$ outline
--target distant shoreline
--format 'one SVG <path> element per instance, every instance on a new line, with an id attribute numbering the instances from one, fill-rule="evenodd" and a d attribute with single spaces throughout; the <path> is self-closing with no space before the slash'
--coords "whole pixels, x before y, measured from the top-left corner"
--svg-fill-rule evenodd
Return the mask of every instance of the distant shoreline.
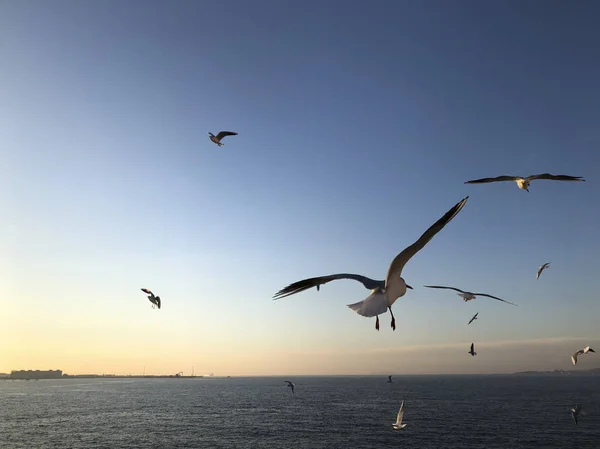
<path id="1" fill-rule="evenodd" d="M 600 375 L 600 368 L 591 368 L 593 369 L 575 370 L 563 370 L 541 371 L 527 371 L 512 373 L 515 375 L 549 375 L 553 376 L 562 375 Z"/>
<path id="2" fill-rule="evenodd" d="M 105 375 L 86 374 L 82 375 L 64 375 L 61 377 L 52 378 L 46 377 L 35 378 L 31 377 L 12 377 L 8 376 L 0 379 L 5 380 L 23 380 L 27 381 L 46 380 L 84 379 L 121 379 L 125 378 L 130 379 L 197 379 L 210 378 L 211 376 L 196 375 L 192 376 L 186 376 L 182 375 L 178 376 L 174 375 Z"/>

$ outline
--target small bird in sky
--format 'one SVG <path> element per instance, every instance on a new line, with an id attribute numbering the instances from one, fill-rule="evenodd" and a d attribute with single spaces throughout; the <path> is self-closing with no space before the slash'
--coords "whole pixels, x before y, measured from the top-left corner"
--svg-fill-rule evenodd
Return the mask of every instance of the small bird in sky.
<path id="1" fill-rule="evenodd" d="M 150 290 L 146 288 L 141 289 L 144 293 L 149 294 L 148 298 L 152 304 L 152 308 L 158 307 L 159 310 L 161 307 L 161 301 L 159 296 L 155 296 Z"/>
<path id="2" fill-rule="evenodd" d="M 209 132 L 210 140 L 219 146 L 223 146 L 224 144 L 220 142 L 224 137 L 237 135 L 239 133 L 227 131 L 220 131 L 216 136 Z"/>
<path id="3" fill-rule="evenodd" d="M 470 351 L 468 353 L 472 355 L 472 356 L 476 356 L 477 354 L 474 350 L 474 343 L 472 343 L 470 349 Z"/>
<path id="4" fill-rule="evenodd" d="M 540 276 L 543 271 L 547 268 L 548 268 L 550 263 L 545 263 L 541 266 L 540 266 L 537 272 L 536 279 L 539 279 Z"/>
<path id="5" fill-rule="evenodd" d="M 573 354 L 572 354 L 571 358 L 573 365 L 576 365 L 578 360 L 578 356 L 584 354 L 591 352 L 591 353 L 595 353 L 596 351 L 591 348 L 590 346 L 586 346 L 586 347 L 577 351 Z"/>
<path id="6" fill-rule="evenodd" d="M 390 375 L 389 377 L 388 375 L 388 379 L 387 383 L 394 383 L 392 379 L 392 375 Z"/>
<path id="7" fill-rule="evenodd" d="M 488 297 L 516 306 L 518 306 L 515 304 L 505 300 L 488 294 L 480 293 L 474 293 L 461 290 L 457 288 L 452 287 L 440 286 L 427 286 L 423 286 L 427 288 L 444 289 L 450 289 L 459 292 L 458 295 L 462 297 L 465 302 L 475 299 L 478 296 Z"/>
<path id="8" fill-rule="evenodd" d="M 565 175 L 554 175 L 547 173 L 543 174 L 533 175 L 526 177 L 506 175 L 493 178 L 483 178 L 474 180 L 466 181 L 465 184 L 474 184 L 507 181 L 512 181 L 516 182 L 519 188 L 528 192 L 530 192 L 528 188 L 531 181 L 540 179 L 541 180 L 575 181 L 586 181 L 581 177 L 577 177 Z"/>
<path id="9" fill-rule="evenodd" d="M 468 323 L 469 326 L 473 321 L 477 319 L 478 313 L 478 311 L 471 319 Z"/>

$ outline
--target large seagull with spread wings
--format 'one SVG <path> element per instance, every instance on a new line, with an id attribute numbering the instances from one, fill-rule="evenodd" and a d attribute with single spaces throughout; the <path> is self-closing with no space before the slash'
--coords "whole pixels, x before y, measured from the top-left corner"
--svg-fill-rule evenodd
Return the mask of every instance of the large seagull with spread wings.
<path id="1" fill-rule="evenodd" d="M 371 294 L 364 300 L 347 306 L 364 317 L 376 317 L 376 329 L 379 330 L 379 320 L 378 315 L 382 314 L 389 310 L 392 318 L 391 327 L 395 331 L 395 319 L 391 307 L 395 301 L 406 293 L 407 288 L 412 289 L 401 276 L 404 265 L 418 252 L 462 210 L 469 197 L 467 196 L 455 205 L 442 217 L 421 235 L 419 239 L 396 256 L 389 267 L 386 277 L 384 281 L 374 280 L 362 275 L 345 273 L 337 274 L 306 279 L 296 282 L 282 289 L 274 295 L 273 299 L 279 299 L 315 287 L 319 290 L 320 285 L 339 279 L 351 279 L 362 283 L 366 288 L 371 290 Z"/>

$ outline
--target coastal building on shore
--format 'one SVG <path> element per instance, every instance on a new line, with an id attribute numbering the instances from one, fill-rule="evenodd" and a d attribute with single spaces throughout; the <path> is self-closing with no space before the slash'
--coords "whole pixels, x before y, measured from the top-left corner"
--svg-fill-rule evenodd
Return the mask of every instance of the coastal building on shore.
<path id="1" fill-rule="evenodd" d="M 12 379 L 55 379 L 62 378 L 63 375 L 62 370 L 12 370 L 9 377 Z"/>

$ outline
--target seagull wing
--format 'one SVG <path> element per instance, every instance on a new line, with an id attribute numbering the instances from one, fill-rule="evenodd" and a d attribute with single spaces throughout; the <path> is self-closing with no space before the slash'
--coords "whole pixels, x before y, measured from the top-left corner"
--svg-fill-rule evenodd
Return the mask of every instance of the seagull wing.
<path id="1" fill-rule="evenodd" d="M 474 180 L 466 181 L 465 184 L 490 183 L 491 182 L 512 181 L 516 181 L 523 178 L 519 177 L 521 176 L 517 176 L 503 175 L 504 176 L 500 176 L 492 178 L 483 178 Z"/>
<path id="2" fill-rule="evenodd" d="M 516 304 L 510 302 L 505 300 L 491 295 L 480 293 L 473 293 L 473 295 L 478 296 L 488 297 L 491 298 L 502 301 L 509 304 L 517 306 Z"/>
<path id="3" fill-rule="evenodd" d="M 472 343 L 470 349 L 471 354 L 473 351 L 474 353 L 474 343 Z"/>
<path id="4" fill-rule="evenodd" d="M 468 325 L 476 319 L 478 315 L 478 313 L 476 313 L 471 319 L 468 324 Z"/>
<path id="5" fill-rule="evenodd" d="M 222 131 L 218 133 L 216 137 L 220 140 L 227 136 L 231 136 L 239 134 L 237 132 L 223 131 Z"/>
<path id="6" fill-rule="evenodd" d="M 429 286 L 425 285 L 424 287 L 430 288 L 443 289 L 449 289 L 462 293 L 468 293 L 457 288 L 452 287 L 440 286 Z"/>
<path id="7" fill-rule="evenodd" d="M 161 307 L 161 302 L 160 297 L 157 296 L 156 298 L 155 296 L 156 304 L 159 310 Z"/>
<path id="8" fill-rule="evenodd" d="M 384 281 L 377 281 L 361 275 L 344 273 L 330 275 L 306 279 L 291 284 L 277 292 L 273 297 L 273 299 L 279 299 L 315 287 L 319 288 L 319 286 L 335 280 L 344 279 L 348 279 L 355 280 L 362 283 L 366 288 L 372 290 L 378 287 L 382 289 L 385 285 Z"/>
<path id="9" fill-rule="evenodd" d="M 414 243 L 405 249 L 394 258 L 388 270 L 385 281 L 385 288 L 387 289 L 390 282 L 397 282 L 406 263 L 419 251 L 440 231 L 460 212 L 466 203 L 469 197 L 467 196 L 455 205 L 436 222 L 424 232 L 420 238 Z"/>
<path id="10" fill-rule="evenodd" d="M 398 412 L 396 424 L 399 425 L 402 423 L 404 407 L 404 401 L 402 401 L 401 406 Z"/>
<path id="11" fill-rule="evenodd" d="M 530 181 L 538 179 L 552 180 L 567 181 L 586 181 L 581 177 L 577 177 L 565 175 L 553 175 L 549 173 L 543 173 L 545 174 L 532 175 L 526 178 Z"/>
<path id="12" fill-rule="evenodd" d="M 572 354 L 571 359 L 573 364 L 576 365 L 577 361 L 577 359 L 579 355 L 584 353 L 584 350 L 579 350 Z"/>

